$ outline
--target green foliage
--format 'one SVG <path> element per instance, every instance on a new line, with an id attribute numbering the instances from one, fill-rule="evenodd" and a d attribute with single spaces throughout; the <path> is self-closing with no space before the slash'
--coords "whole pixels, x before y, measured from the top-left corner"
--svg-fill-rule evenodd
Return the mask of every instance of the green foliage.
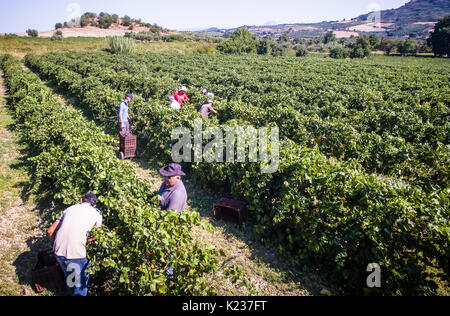
<path id="1" fill-rule="evenodd" d="M 244 28 L 240 28 L 232 33 L 230 39 L 227 40 L 218 45 L 218 50 L 226 54 L 246 54 L 257 53 L 258 41 L 248 30 Z"/>
<path id="2" fill-rule="evenodd" d="M 198 183 L 222 191 L 227 195 L 247 201 L 255 231 L 278 247 L 280 253 L 299 266 L 322 266 L 351 294 L 413 295 L 436 294 L 436 285 L 427 271 L 430 266 L 439 267 L 439 277 L 448 278 L 449 268 L 448 159 L 448 108 L 446 104 L 450 87 L 446 80 L 448 64 L 439 61 L 432 63 L 420 60 L 408 63 L 387 58 L 366 60 L 336 61 L 316 57 L 271 59 L 252 56 L 194 56 L 149 54 L 128 56 L 102 54 L 71 53 L 26 57 L 26 63 L 80 99 L 101 124 L 115 123 L 109 118 L 115 115 L 114 100 L 127 91 L 140 94 L 133 106 L 135 126 L 149 154 L 158 155 L 165 162 L 170 160 L 171 131 L 180 125 L 192 130 L 194 120 L 199 117 L 196 96 L 205 85 L 216 94 L 216 104 L 221 117 L 204 121 L 204 127 L 255 126 L 279 126 L 281 135 L 279 171 L 273 174 L 261 174 L 261 163 L 206 163 L 184 164 Z M 191 103 L 178 112 L 171 111 L 164 99 L 181 83 L 191 86 Z M 363 290 L 367 276 L 366 270 L 368 263 L 378 263 L 382 266 L 383 285 L 381 289 Z"/>
<path id="3" fill-rule="evenodd" d="M 155 33 L 140 31 L 142 32 L 137 33 L 131 32 L 127 32 L 125 35 L 125 37 L 130 38 L 132 38 L 138 41 L 157 41 L 162 40 L 162 36 L 159 34 L 155 34 Z"/>
<path id="4" fill-rule="evenodd" d="M 401 41 L 398 46 L 398 51 L 402 56 L 415 55 L 418 53 L 419 49 L 419 48 L 416 41 L 412 39 L 407 39 L 402 41 Z"/>
<path id="5" fill-rule="evenodd" d="M 34 38 L 38 37 L 38 31 L 34 29 L 27 29 L 26 32 L 27 33 L 29 37 L 34 37 Z"/>
<path id="6" fill-rule="evenodd" d="M 167 42 L 183 42 L 184 40 L 184 38 L 182 34 L 170 34 L 172 35 L 165 36 L 164 39 Z"/>
<path id="7" fill-rule="evenodd" d="M 329 56 L 334 59 L 344 59 L 349 57 L 349 51 L 348 49 L 341 45 L 337 45 L 330 49 L 330 53 Z"/>
<path id="8" fill-rule="evenodd" d="M 103 133 L 95 124 L 84 119 L 81 112 L 69 110 L 63 107 L 53 98 L 50 90 L 34 75 L 22 69 L 18 61 L 9 55 L 0 61 L 11 96 L 11 106 L 21 135 L 34 149 L 34 156 L 30 160 L 34 177 L 34 192 L 52 199 L 60 211 L 73 203 L 77 203 L 85 192 L 94 192 L 99 196 L 98 206 L 104 213 L 104 227 L 93 232 L 96 242 L 87 246 L 92 280 L 91 293 L 99 295 L 212 295 L 215 291 L 207 287 L 203 275 L 212 271 L 217 265 L 217 252 L 192 240 L 191 231 L 194 225 L 203 225 L 198 214 L 177 214 L 171 211 L 161 212 L 158 206 L 159 199 L 149 195 L 147 185 L 139 179 L 129 165 L 117 159 L 111 148 L 118 141 Z M 61 84 L 82 96 L 90 97 L 90 90 L 85 90 L 87 86 L 95 91 L 102 88 L 91 81 L 82 85 L 80 76 L 70 76 L 60 66 L 48 68 L 49 73 L 56 75 Z M 114 104 L 120 100 L 111 95 L 112 101 L 105 98 L 103 102 Z M 36 61 L 31 55 L 26 58 L 31 63 Z"/>
<path id="9" fill-rule="evenodd" d="M 336 41 L 336 37 L 333 31 L 328 31 L 325 36 L 324 35 L 323 42 L 324 44 L 328 44 Z"/>
<path id="10" fill-rule="evenodd" d="M 271 44 L 272 44 L 270 40 L 268 39 L 261 39 L 257 48 L 257 53 L 260 55 L 270 55 L 272 51 Z"/>
<path id="11" fill-rule="evenodd" d="M 132 25 L 132 21 L 130 17 L 127 15 L 125 15 L 121 20 L 121 25 L 128 27 Z"/>
<path id="12" fill-rule="evenodd" d="M 438 56 L 446 56 L 444 55 L 450 56 L 450 14 L 440 20 L 435 26 L 433 31 L 430 36 L 428 40 L 428 45 L 432 46 L 434 54 Z"/>
<path id="13" fill-rule="evenodd" d="M 97 26 L 97 21 L 96 23 L 97 15 L 96 13 L 89 12 L 85 12 L 80 18 L 80 25 L 81 27 L 85 27 L 90 25 L 93 26 Z"/>
<path id="14" fill-rule="evenodd" d="M 57 30 L 61 28 L 63 28 L 63 24 L 61 23 L 56 23 L 55 26 L 55 30 Z"/>
<path id="15" fill-rule="evenodd" d="M 356 43 L 349 45 L 350 51 L 350 55 L 349 53 L 350 58 L 362 58 L 369 57 L 371 54 L 372 49 L 371 44 L 371 43 L 368 37 L 364 35 L 357 37 Z"/>
<path id="16" fill-rule="evenodd" d="M 58 31 L 54 32 L 54 33 L 51 38 L 51 41 L 59 41 L 63 40 L 63 35 L 62 31 Z"/>
<path id="17" fill-rule="evenodd" d="M 117 36 L 111 36 L 113 37 L 108 37 L 109 48 L 111 53 L 118 54 L 129 54 L 133 53 L 136 47 L 136 42 L 134 39 Z"/>
<path id="18" fill-rule="evenodd" d="M 106 13 L 101 13 L 98 19 L 98 24 L 100 28 L 107 29 L 114 23 L 112 16 Z"/>
<path id="19" fill-rule="evenodd" d="M 376 49 L 379 48 L 380 42 L 381 44 L 381 40 L 377 35 L 373 34 L 370 34 L 368 37 L 369 42 L 372 49 Z"/>
<path id="20" fill-rule="evenodd" d="M 396 50 L 397 44 L 397 40 L 391 39 L 383 39 L 380 43 L 380 49 L 384 51 L 386 55 L 390 55 Z"/>
<path id="21" fill-rule="evenodd" d="M 296 57 L 304 57 L 308 55 L 308 51 L 306 47 L 303 45 L 298 45 L 296 49 Z"/>

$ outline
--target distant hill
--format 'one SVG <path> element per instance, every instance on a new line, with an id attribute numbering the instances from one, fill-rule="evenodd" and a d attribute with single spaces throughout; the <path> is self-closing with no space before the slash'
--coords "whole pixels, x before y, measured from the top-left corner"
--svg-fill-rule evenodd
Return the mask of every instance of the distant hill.
<path id="1" fill-rule="evenodd" d="M 156 24 L 152 24 L 144 22 L 140 19 L 134 19 L 128 16 L 120 17 L 116 14 L 111 14 L 103 12 L 97 15 L 96 13 L 86 12 L 79 18 L 68 22 L 60 23 L 56 23 L 55 28 L 63 33 L 63 37 L 97 37 L 118 36 L 122 36 L 129 32 L 150 32 L 164 34 L 172 34 L 172 32 Z M 48 31 L 39 31 L 39 37 L 50 37 L 54 34 L 55 30 L 50 30 Z M 26 36 L 26 33 L 19 33 L 20 36 Z"/>
<path id="2" fill-rule="evenodd" d="M 450 15 L 450 0 L 413 0 L 398 9 L 394 9 L 381 11 L 381 20 L 385 23 L 392 23 L 394 24 L 386 29 L 389 36 L 399 37 L 413 35 L 419 37 L 428 37 L 429 31 L 439 19 L 447 15 Z M 367 21 L 368 13 L 357 18 L 356 21 Z"/>
<path id="3" fill-rule="evenodd" d="M 318 23 L 302 24 L 288 24 L 256 26 L 243 26 L 251 32 L 260 36 L 269 35 L 273 37 L 278 37 L 287 33 L 291 37 L 317 37 L 321 36 L 328 31 L 333 31 L 338 38 L 345 38 L 353 35 L 356 36 L 366 33 L 374 33 L 380 36 L 393 37 L 411 37 L 421 39 L 426 39 L 438 20 L 443 17 L 450 14 L 450 0 L 413 0 L 397 9 L 385 10 L 380 12 L 381 22 L 376 24 L 368 22 L 368 18 L 379 15 L 373 13 L 365 14 L 353 19 L 346 21 L 326 21 Z M 230 32 L 236 29 L 223 29 L 219 32 Z"/>

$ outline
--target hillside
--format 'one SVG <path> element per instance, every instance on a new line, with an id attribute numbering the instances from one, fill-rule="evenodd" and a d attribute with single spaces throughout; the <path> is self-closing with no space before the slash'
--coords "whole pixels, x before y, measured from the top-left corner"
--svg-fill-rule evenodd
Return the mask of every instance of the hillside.
<path id="1" fill-rule="evenodd" d="M 386 29 L 389 36 L 399 37 L 402 36 L 409 36 L 410 34 L 414 34 L 418 37 L 427 37 L 429 32 L 440 18 L 450 14 L 450 0 L 412 0 L 412 1 L 397 9 L 381 11 L 381 20 L 386 23 L 392 23 L 392 25 Z M 367 21 L 368 16 L 367 14 L 356 18 L 357 21 L 362 22 Z"/>
<path id="2" fill-rule="evenodd" d="M 156 24 L 152 24 L 144 22 L 140 19 L 134 19 L 128 16 L 120 17 L 116 14 L 111 14 L 103 12 L 98 15 L 96 13 L 86 12 L 79 18 L 69 22 L 57 23 L 54 28 L 62 32 L 63 37 L 96 37 L 119 36 L 123 36 L 128 32 L 149 32 L 165 34 L 170 34 L 171 32 Z M 55 30 L 39 31 L 39 37 L 50 37 L 54 34 Z M 26 33 L 20 33 L 19 36 L 26 36 Z"/>
<path id="3" fill-rule="evenodd" d="M 368 23 L 369 14 L 365 14 L 351 20 L 335 21 L 326 21 L 317 23 L 303 24 L 285 24 L 270 26 L 243 26 L 253 33 L 262 36 L 268 35 L 276 37 L 287 34 L 291 37 L 317 37 L 321 36 L 326 32 L 332 30 L 338 38 L 347 38 L 352 36 L 357 36 L 362 33 L 375 33 L 381 36 L 392 37 L 413 37 L 421 39 L 427 38 L 429 33 L 433 28 L 438 19 L 450 14 L 450 0 L 413 0 L 399 8 L 381 11 L 381 24 Z M 222 32 L 227 32 L 235 30 L 219 30 Z"/>

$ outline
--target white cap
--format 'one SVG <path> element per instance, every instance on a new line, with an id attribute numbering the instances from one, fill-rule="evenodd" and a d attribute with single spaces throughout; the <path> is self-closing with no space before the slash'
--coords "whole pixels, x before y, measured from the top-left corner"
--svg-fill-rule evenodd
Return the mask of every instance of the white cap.
<path id="1" fill-rule="evenodd" d="M 188 91 L 187 87 L 183 86 L 182 86 L 180 90 L 181 91 L 187 92 Z"/>

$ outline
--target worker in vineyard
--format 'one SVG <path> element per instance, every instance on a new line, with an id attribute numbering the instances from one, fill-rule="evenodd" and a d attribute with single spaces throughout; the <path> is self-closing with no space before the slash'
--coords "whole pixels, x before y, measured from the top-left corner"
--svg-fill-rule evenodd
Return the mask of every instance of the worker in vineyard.
<path id="1" fill-rule="evenodd" d="M 130 131 L 130 127 L 129 123 L 130 119 L 129 114 L 129 105 L 132 101 L 133 100 L 133 96 L 131 94 L 127 94 L 123 102 L 119 105 L 118 110 L 118 117 L 119 115 L 118 122 L 121 135 L 122 134 L 126 134 Z"/>
<path id="2" fill-rule="evenodd" d="M 188 90 L 185 86 L 182 86 L 179 91 L 176 91 L 173 95 L 174 99 L 179 103 L 181 107 L 183 106 L 183 102 L 185 101 L 189 101 L 189 97 L 186 94 Z"/>
<path id="3" fill-rule="evenodd" d="M 181 108 L 181 104 L 176 101 L 174 96 L 172 95 L 171 94 L 168 98 L 168 99 L 170 103 L 170 107 L 175 110 L 180 110 Z"/>
<path id="4" fill-rule="evenodd" d="M 165 167 L 160 169 L 160 174 L 165 177 L 165 180 L 161 186 L 158 193 L 161 197 L 160 205 L 162 210 L 172 210 L 177 213 L 181 213 L 185 210 L 187 201 L 187 193 L 183 182 L 181 177 L 186 175 L 182 170 L 182 167 L 178 164 L 173 163 Z"/>
<path id="5" fill-rule="evenodd" d="M 209 100 L 214 100 L 215 96 L 213 93 L 212 93 L 207 89 L 203 89 L 202 91 L 202 95 L 207 96 Z"/>
<path id="6" fill-rule="evenodd" d="M 97 199 L 96 195 L 92 193 L 87 193 L 83 197 L 80 204 L 70 207 L 64 211 L 62 215 L 48 230 L 48 234 L 52 243 L 57 260 L 65 275 L 66 284 L 70 294 L 73 296 L 87 296 L 88 289 L 89 275 L 86 271 L 89 267 L 86 252 L 86 244 L 95 240 L 87 237 L 94 226 L 101 227 L 102 223 L 102 214 L 96 207 Z"/>
<path id="7" fill-rule="evenodd" d="M 210 113 L 214 113 L 216 115 L 220 114 L 213 108 L 214 104 L 214 101 L 212 100 L 208 100 L 201 108 L 199 112 L 201 114 L 203 118 L 209 118 Z"/>

